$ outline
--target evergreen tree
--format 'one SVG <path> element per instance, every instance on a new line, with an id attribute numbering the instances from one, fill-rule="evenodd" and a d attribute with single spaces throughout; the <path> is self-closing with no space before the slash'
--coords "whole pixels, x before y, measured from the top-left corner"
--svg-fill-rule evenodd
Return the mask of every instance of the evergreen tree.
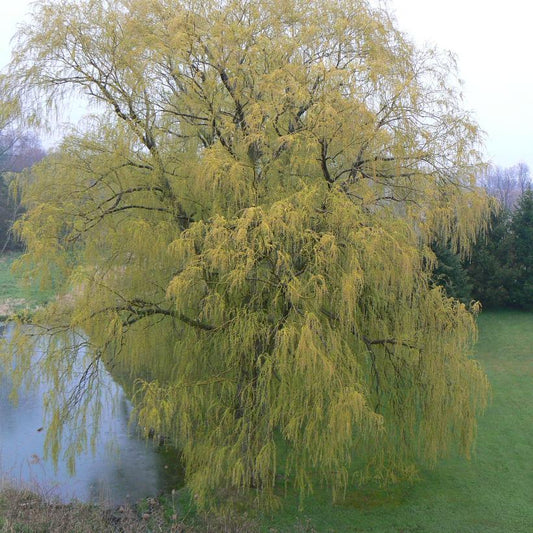
<path id="1" fill-rule="evenodd" d="M 512 220 L 510 228 L 512 236 L 513 246 L 512 254 L 509 256 L 510 268 L 512 275 L 509 285 L 509 298 L 511 305 L 525 309 L 533 309 L 533 192 L 530 188 L 523 193 L 512 216 Z"/>
<path id="2" fill-rule="evenodd" d="M 469 306 L 472 299 L 472 285 L 466 270 L 459 254 L 456 253 L 447 245 L 437 242 L 432 244 L 432 249 L 436 257 L 436 264 L 434 269 L 432 278 L 434 283 L 439 286 L 443 287 L 447 295 L 460 301 Z"/>
<path id="3" fill-rule="evenodd" d="M 492 308 L 509 307 L 511 303 L 510 293 L 513 282 L 514 272 L 511 261 L 514 251 L 514 239 L 511 233 L 511 220 L 512 214 L 510 210 L 502 209 L 497 213 L 493 214 L 489 230 L 486 235 L 479 240 L 474 247 L 471 256 L 466 262 L 466 271 L 472 285 L 472 298 L 481 302 L 483 308 Z"/>

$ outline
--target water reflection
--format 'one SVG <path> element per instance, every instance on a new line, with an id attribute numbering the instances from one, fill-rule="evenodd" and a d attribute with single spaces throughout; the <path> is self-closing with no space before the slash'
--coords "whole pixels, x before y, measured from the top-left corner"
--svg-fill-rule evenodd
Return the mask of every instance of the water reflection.
<path id="1" fill-rule="evenodd" d="M 102 407 L 100 426 L 93 453 L 90 449 L 77 457 L 75 475 L 70 475 L 65 461 L 60 460 L 56 470 L 51 459 L 43 459 L 45 438 L 43 396 L 47 389 L 45 384 L 41 384 L 30 390 L 21 390 L 17 406 L 10 402 L 11 383 L 5 376 L 0 379 L 0 476 L 6 480 L 36 488 L 65 501 L 76 499 L 83 501 L 104 501 L 112 505 L 136 500 L 181 486 L 183 478 L 181 469 L 177 465 L 177 453 L 171 449 L 157 446 L 151 442 L 140 439 L 128 424 L 131 406 L 124 393 L 104 369 L 98 386 L 105 388 L 103 398 L 113 398 L 116 403 L 105 401 Z"/>

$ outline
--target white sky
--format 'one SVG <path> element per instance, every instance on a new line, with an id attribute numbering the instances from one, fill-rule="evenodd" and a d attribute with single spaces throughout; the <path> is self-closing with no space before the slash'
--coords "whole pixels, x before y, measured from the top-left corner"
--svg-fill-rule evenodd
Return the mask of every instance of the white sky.
<path id="1" fill-rule="evenodd" d="M 17 28 L 17 24 L 24 20 L 25 15 L 29 12 L 30 8 L 31 0 L 0 0 L 0 66 L 4 67 L 9 60 L 10 40 Z"/>
<path id="2" fill-rule="evenodd" d="M 464 83 L 465 106 L 474 112 L 475 118 L 487 135 L 486 139 L 487 155 L 497 165 L 508 166 L 525 161 L 533 172 L 533 44 L 532 36 L 533 3 L 527 0 L 388 0 L 392 11 L 396 14 L 399 29 L 410 35 L 417 44 L 431 43 L 456 53 L 460 76 Z"/>
<path id="3" fill-rule="evenodd" d="M 398 27 L 409 35 L 418 44 L 433 44 L 456 53 L 461 78 L 464 82 L 465 106 L 473 112 L 476 119 L 486 134 L 487 157 L 497 165 L 508 166 L 525 161 L 533 172 L 533 38 L 533 4 L 526 0 L 507 0 L 503 2 L 494 0 L 385 0 L 398 20 Z M 9 41 L 17 26 L 29 9 L 31 0 L 0 0 L 0 65 L 5 65 L 9 59 Z"/>

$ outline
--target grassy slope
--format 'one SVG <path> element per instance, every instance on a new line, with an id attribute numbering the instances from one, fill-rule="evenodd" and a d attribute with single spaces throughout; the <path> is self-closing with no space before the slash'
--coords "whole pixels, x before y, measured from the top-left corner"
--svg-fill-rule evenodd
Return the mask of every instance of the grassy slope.
<path id="1" fill-rule="evenodd" d="M 477 347 L 477 356 L 489 376 L 493 389 L 493 400 L 486 413 L 480 420 L 476 452 L 471 461 L 453 458 L 441 463 L 436 470 L 422 473 L 421 481 L 411 486 L 400 486 L 386 493 L 370 490 L 349 492 L 346 504 L 331 506 L 325 494 L 319 494 L 305 502 L 304 512 L 298 513 L 296 500 L 288 502 L 276 516 L 263 521 L 266 530 L 295 531 L 295 516 L 299 516 L 300 524 L 308 524 L 302 531 L 375 532 L 430 532 L 440 533 L 495 532 L 533 533 L 533 314 L 514 312 L 486 312 L 480 318 L 480 340 Z"/>
<path id="2" fill-rule="evenodd" d="M 53 291 L 41 291 L 38 286 L 25 286 L 20 283 L 12 272 L 11 268 L 13 263 L 20 254 L 12 253 L 0 255 L 0 317 L 4 317 L 15 311 L 22 309 L 35 307 L 44 303 L 53 295 Z"/>

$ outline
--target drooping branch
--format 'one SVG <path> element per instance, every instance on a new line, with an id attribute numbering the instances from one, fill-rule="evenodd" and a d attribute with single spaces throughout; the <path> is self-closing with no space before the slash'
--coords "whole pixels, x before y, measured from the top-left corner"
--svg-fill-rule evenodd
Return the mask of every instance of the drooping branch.
<path id="1" fill-rule="evenodd" d="M 367 346 L 372 346 L 379 345 L 383 346 L 392 345 L 400 346 L 408 348 L 412 350 L 420 350 L 421 348 L 403 341 L 395 339 L 375 339 L 373 340 L 363 335 L 362 338 L 364 342 Z"/>
<path id="2" fill-rule="evenodd" d="M 163 308 L 155 304 L 137 299 L 128 302 L 123 305 L 111 306 L 100 309 L 91 314 L 90 319 L 99 315 L 111 312 L 116 313 L 127 313 L 122 322 L 124 326 L 129 326 L 147 317 L 158 315 L 170 317 L 178 320 L 192 327 L 206 331 L 214 331 L 218 329 L 218 326 L 206 323 L 189 317 L 175 310 Z"/>

